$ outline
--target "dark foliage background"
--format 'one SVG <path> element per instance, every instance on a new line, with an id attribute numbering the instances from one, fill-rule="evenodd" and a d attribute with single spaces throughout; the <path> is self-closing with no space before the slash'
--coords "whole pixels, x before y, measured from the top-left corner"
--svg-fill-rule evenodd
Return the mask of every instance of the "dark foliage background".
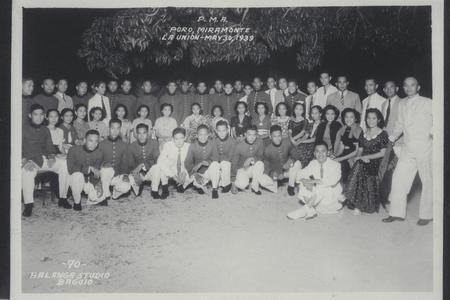
<path id="1" fill-rule="evenodd" d="M 351 8 L 318 8 L 302 13 L 302 17 L 295 16 L 296 11 L 276 11 L 276 17 L 283 20 L 289 31 L 285 36 L 297 36 L 288 40 L 276 31 L 279 22 L 271 21 L 271 17 L 263 10 L 249 10 L 243 19 L 244 12 L 228 11 L 232 18 L 240 20 L 244 19 L 243 24 L 252 27 L 265 23 L 264 36 L 272 36 L 270 43 L 258 37 L 261 45 L 258 57 L 241 50 L 228 49 L 230 62 L 220 61 L 213 49 L 207 60 L 201 61 L 189 52 L 194 44 L 163 45 L 156 41 L 163 29 L 142 30 L 144 26 L 161 19 L 154 17 L 151 22 L 141 16 L 149 11 L 142 9 L 135 10 L 51 9 L 24 9 L 24 73 L 39 81 L 47 75 L 54 78 L 67 77 L 71 83 L 81 79 L 91 80 L 116 76 L 120 78 L 126 76 L 132 79 L 149 78 L 163 84 L 167 79 L 184 78 L 192 80 L 221 78 L 227 80 L 241 79 L 250 80 L 252 76 L 285 76 L 299 80 L 302 90 L 307 79 L 316 78 L 321 70 L 328 70 L 333 74 L 345 74 L 349 76 L 352 89 L 364 94 L 363 85 L 366 76 L 375 76 L 381 80 L 393 79 L 399 81 L 407 75 L 417 76 L 423 84 L 423 94 L 431 96 L 431 16 L 429 7 L 371 7 Z M 176 19 L 175 17 L 186 13 L 186 9 L 172 9 L 156 12 L 164 15 L 167 24 L 190 24 L 197 17 Z M 320 42 L 309 48 L 308 40 L 320 35 Z M 234 60 L 242 51 L 246 53 L 243 61 L 238 62 Z M 324 25 L 312 29 L 307 20 Z M 179 54 L 176 59 L 168 59 L 173 51 Z M 206 10 L 195 13 L 213 14 L 218 12 Z M 297 21 L 308 30 L 297 29 Z M 308 54 L 299 55 L 305 46 Z M 163 49 L 155 55 L 155 49 Z M 292 19 L 282 17 L 293 15 Z M 150 44 L 145 38 L 152 39 Z M 266 26 L 272 23 L 274 28 Z"/>

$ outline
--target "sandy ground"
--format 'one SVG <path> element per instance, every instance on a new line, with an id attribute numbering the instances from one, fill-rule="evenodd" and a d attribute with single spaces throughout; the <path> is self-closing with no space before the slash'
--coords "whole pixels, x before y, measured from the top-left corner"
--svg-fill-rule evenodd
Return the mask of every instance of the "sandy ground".
<path id="1" fill-rule="evenodd" d="M 297 198 L 288 196 L 284 188 L 276 195 L 266 191 L 258 197 L 246 192 L 235 195 L 222 193 L 217 201 L 188 190 L 183 196 L 172 194 L 168 200 L 152 200 L 147 189 L 142 197 L 110 201 L 109 207 L 84 207 L 82 212 L 60 209 L 48 200 L 44 208 L 41 199 L 36 199 L 34 217 L 22 220 L 23 242 L 23 292 L 303 292 L 336 291 L 430 291 L 432 287 L 432 226 L 416 227 L 419 190 L 413 191 L 408 210 L 409 218 L 403 223 L 384 224 L 380 220 L 387 215 L 383 210 L 378 214 L 354 216 L 346 209 L 335 215 L 322 215 L 310 221 L 286 219 L 286 213 L 299 207 Z M 58 284 L 57 279 L 30 279 L 32 272 L 47 272 L 48 277 L 54 272 L 75 272 L 75 276 L 87 272 L 110 273 L 110 278 L 94 280 L 90 285 Z M 68 268 L 68 260 L 80 260 L 81 266 Z"/>

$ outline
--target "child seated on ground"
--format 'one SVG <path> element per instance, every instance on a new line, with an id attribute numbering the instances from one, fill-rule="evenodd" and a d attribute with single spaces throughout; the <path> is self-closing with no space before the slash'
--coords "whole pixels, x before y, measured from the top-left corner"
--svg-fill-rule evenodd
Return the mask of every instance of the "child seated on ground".
<path id="1" fill-rule="evenodd" d="M 291 212 L 286 216 L 290 219 L 296 219 L 303 218 L 310 219 L 316 217 L 318 213 L 335 213 L 342 208 L 341 200 L 343 202 L 342 189 L 340 184 L 341 174 L 341 167 L 340 163 L 334 161 L 328 157 L 328 145 L 322 141 L 315 145 L 314 155 L 315 159 L 310 162 L 307 166 L 298 172 L 296 180 L 300 183 L 298 197 L 304 204 L 301 208 Z"/>

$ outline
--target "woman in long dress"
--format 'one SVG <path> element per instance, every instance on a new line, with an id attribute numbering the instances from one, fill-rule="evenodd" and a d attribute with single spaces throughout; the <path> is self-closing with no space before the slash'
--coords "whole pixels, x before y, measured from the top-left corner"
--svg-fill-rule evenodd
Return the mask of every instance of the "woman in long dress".
<path id="1" fill-rule="evenodd" d="M 375 108 L 371 108 L 366 110 L 366 130 L 360 136 L 355 162 L 351 170 L 348 178 L 348 182 L 344 189 L 344 194 L 347 202 L 350 207 L 354 207 L 354 214 L 357 215 L 362 212 L 369 213 L 378 212 L 380 204 L 379 193 L 379 186 L 378 171 L 381 160 L 384 156 L 388 141 L 388 136 L 387 132 L 383 130 L 384 126 L 384 120 L 381 112 Z"/>

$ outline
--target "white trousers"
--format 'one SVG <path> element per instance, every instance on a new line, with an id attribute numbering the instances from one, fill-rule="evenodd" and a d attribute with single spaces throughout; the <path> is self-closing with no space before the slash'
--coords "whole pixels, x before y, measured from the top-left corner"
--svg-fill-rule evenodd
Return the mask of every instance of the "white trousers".
<path id="1" fill-rule="evenodd" d="M 97 192 L 93 184 L 89 182 L 85 182 L 84 174 L 80 172 L 75 172 L 69 176 L 69 184 L 72 191 L 72 195 L 74 200 L 74 203 L 79 204 L 81 201 L 81 192 L 85 192 L 88 197 L 89 200 L 93 201 L 97 201 L 98 199 Z"/>
<path id="2" fill-rule="evenodd" d="M 213 188 L 217 189 L 219 184 L 220 176 L 220 171 L 221 167 L 219 163 L 216 161 L 212 162 L 211 162 L 207 169 L 202 175 L 203 177 L 206 181 L 206 183 L 210 181 L 211 181 L 212 188 Z M 197 185 L 192 175 L 189 179 L 189 181 L 194 183 L 194 187 L 195 186 L 199 188 L 202 188 L 202 186 Z"/>
<path id="3" fill-rule="evenodd" d="M 277 192 L 277 184 L 268 175 L 264 174 L 264 163 L 261 161 L 257 161 L 254 165 L 249 167 L 245 169 L 244 168 L 238 169 L 236 176 L 235 184 L 237 188 L 241 189 L 245 189 L 249 185 L 250 179 L 252 179 L 251 188 L 255 191 L 259 191 L 259 187 L 260 185 L 265 188 L 275 193 Z"/>
<path id="4" fill-rule="evenodd" d="M 127 193 L 129 191 L 134 180 L 131 176 L 129 176 L 130 182 L 123 181 L 124 175 L 120 175 L 114 176 L 114 170 L 111 166 L 110 168 L 102 168 L 100 171 L 100 175 L 104 197 L 109 197 L 111 196 L 109 187 L 112 186 L 113 188 L 113 198 L 116 198 L 123 194 Z"/>
<path id="5" fill-rule="evenodd" d="M 154 164 L 148 171 L 144 177 L 144 181 L 151 181 L 151 190 L 157 192 L 161 181 L 161 170 L 159 165 L 158 164 Z"/>
<path id="6" fill-rule="evenodd" d="M 330 214 L 335 213 L 342 208 L 341 200 L 343 200 L 342 189 L 340 183 L 333 187 L 318 185 L 313 188 L 312 191 L 308 190 L 302 183 L 300 183 L 298 197 L 299 199 L 308 204 L 308 209 L 311 213 L 311 209 L 312 209 L 320 213 L 326 214 Z M 312 199 L 313 203 L 308 203 Z"/>
<path id="7" fill-rule="evenodd" d="M 290 168 L 288 172 L 289 181 L 288 185 L 293 187 L 298 180 L 297 181 L 298 172 L 302 169 L 302 165 L 300 161 L 297 160 L 291 168 Z"/>
<path id="8" fill-rule="evenodd" d="M 222 186 L 223 187 L 228 186 L 231 182 L 231 162 L 227 161 L 221 161 L 219 164 L 219 181 L 218 186 Z"/>
<path id="9" fill-rule="evenodd" d="M 422 183 L 422 187 L 419 212 L 419 218 L 424 219 L 433 219 L 433 169 L 431 149 L 428 150 L 424 155 L 418 156 L 406 151 L 402 151 L 393 174 L 391 193 L 389 197 L 391 203 L 390 208 L 390 215 L 395 217 L 406 218 L 407 197 L 412 185 L 412 184 L 417 171 Z"/>
<path id="10" fill-rule="evenodd" d="M 157 164 L 160 176 L 160 180 L 162 185 L 167 185 L 170 178 L 172 178 L 176 179 L 177 174 L 177 170 L 173 168 L 169 168 L 163 165 L 161 165 Z M 192 181 L 191 177 L 190 177 L 185 169 L 181 169 L 183 170 L 181 171 L 186 173 L 186 179 L 183 185 L 183 188 L 186 188 Z"/>
<path id="11" fill-rule="evenodd" d="M 59 191 L 59 198 L 66 198 L 68 189 L 69 188 L 68 181 L 69 174 L 68 173 L 66 160 L 63 158 L 56 158 L 54 165 L 50 168 L 48 165 L 48 160 L 44 157 L 43 166 L 37 170 L 33 168 L 33 171 L 28 171 L 22 168 L 22 187 L 24 202 L 26 204 L 35 202 L 33 195 L 35 184 L 35 178 L 38 173 L 43 172 L 50 171 L 55 173 L 58 175 Z"/>

